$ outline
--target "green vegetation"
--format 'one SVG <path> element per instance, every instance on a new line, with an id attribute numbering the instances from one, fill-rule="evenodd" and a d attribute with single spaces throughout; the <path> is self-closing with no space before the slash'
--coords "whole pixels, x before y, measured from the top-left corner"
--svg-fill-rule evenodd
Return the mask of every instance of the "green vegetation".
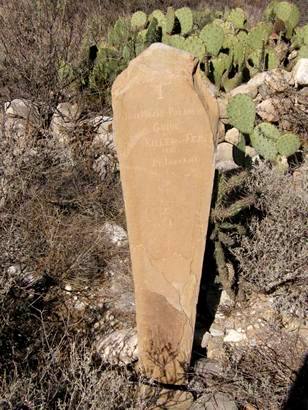
<path id="1" fill-rule="evenodd" d="M 224 14 L 217 14 L 206 9 L 195 12 L 188 7 L 176 9 L 169 6 L 165 14 L 162 10 L 157 9 L 147 16 L 143 11 L 137 11 L 130 17 L 118 19 L 110 29 L 107 38 L 97 44 L 98 50 L 98 57 L 93 68 L 95 80 L 89 82 L 90 91 L 100 94 L 102 89 L 107 87 L 108 91 L 113 80 L 128 64 L 130 60 L 134 58 L 147 47 L 154 42 L 161 42 L 190 52 L 200 60 L 202 70 L 215 84 L 219 88 L 228 91 L 254 75 L 258 72 L 275 68 L 285 65 L 287 56 L 278 54 L 273 34 L 279 21 L 279 43 L 290 45 L 295 49 L 300 49 L 300 56 L 306 55 L 307 41 L 307 25 L 303 27 L 297 27 L 299 19 L 299 11 L 296 5 L 284 1 L 276 2 L 268 6 L 264 13 L 263 20 L 252 27 L 248 27 L 246 12 L 240 8 L 235 8 Z M 97 64 L 100 68 L 96 69 Z"/>

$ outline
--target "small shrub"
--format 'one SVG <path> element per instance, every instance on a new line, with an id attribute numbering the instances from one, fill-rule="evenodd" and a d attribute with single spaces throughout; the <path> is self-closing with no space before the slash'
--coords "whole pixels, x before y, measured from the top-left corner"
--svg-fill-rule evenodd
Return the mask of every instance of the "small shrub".
<path id="1" fill-rule="evenodd" d="M 243 239 L 240 246 L 233 251 L 240 263 L 241 268 L 242 286 L 247 289 L 252 289 L 256 291 L 271 294 L 278 310 L 301 317 L 305 316 L 306 304 L 308 289 L 305 272 L 307 263 L 306 242 L 305 233 L 307 229 L 307 195 L 304 190 L 307 185 L 307 174 L 302 170 L 301 179 L 302 185 L 296 188 L 290 174 L 284 175 L 276 169 L 271 169 L 265 165 L 261 165 L 253 170 L 248 187 L 249 192 L 256 192 L 258 196 L 256 206 L 262 214 L 262 218 L 254 218 L 249 227 L 249 235 Z"/>

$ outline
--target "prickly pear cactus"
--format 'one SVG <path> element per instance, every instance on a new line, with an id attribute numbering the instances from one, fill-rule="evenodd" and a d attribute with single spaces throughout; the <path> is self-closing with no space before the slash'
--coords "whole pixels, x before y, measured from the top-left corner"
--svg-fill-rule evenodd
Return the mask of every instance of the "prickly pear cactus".
<path id="1" fill-rule="evenodd" d="M 288 157 L 296 153 L 296 152 L 300 147 L 300 141 L 297 135 L 296 135 L 292 133 L 287 133 L 280 136 L 277 141 L 277 149 L 279 153 L 280 154 L 284 156 Z"/>
<path id="2" fill-rule="evenodd" d="M 167 44 L 173 47 L 184 50 L 185 48 L 185 38 L 179 35 L 171 35 L 173 36 L 166 37 L 166 44 Z"/>
<path id="3" fill-rule="evenodd" d="M 194 10 L 193 13 L 193 21 L 194 25 L 197 30 L 200 30 L 207 24 L 211 21 L 211 13 L 210 9 L 205 9 L 203 10 Z"/>
<path id="4" fill-rule="evenodd" d="M 162 34 L 161 28 L 158 23 L 158 20 L 154 17 L 152 17 L 145 36 L 145 42 L 147 46 L 148 46 L 153 43 L 162 41 L 161 40 Z"/>
<path id="5" fill-rule="evenodd" d="M 173 8 L 174 7 L 168 7 L 166 15 L 166 33 L 171 35 L 174 28 L 175 22 L 175 12 Z"/>
<path id="6" fill-rule="evenodd" d="M 269 36 L 272 30 L 272 25 L 269 23 L 261 22 L 256 25 L 248 34 L 247 41 L 248 46 L 253 50 L 260 50 L 267 42 L 269 38 Z"/>
<path id="7" fill-rule="evenodd" d="M 204 44 L 201 39 L 197 36 L 196 35 L 192 35 L 185 39 L 184 45 L 184 49 L 192 54 L 196 57 L 201 61 L 204 59 L 206 52 L 206 48 Z"/>
<path id="8" fill-rule="evenodd" d="M 275 49 L 271 48 L 266 48 L 265 53 L 265 59 L 263 69 L 266 70 L 271 70 L 277 68 L 279 68 L 278 67 L 280 63 L 279 58 Z"/>
<path id="9" fill-rule="evenodd" d="M 193 26 L 193 15 L 191 9 L 188 7 L 183 7 L 177 10 L 176 10 L 175 14 L 180 23 L 181 29 L 181 34 L 184 35 L 188 34 L 192 30 Z"/>
<path id="10" fill-rule="evenodd" d="M 268 123 L 261 123 L 254 129 L 250 136 L 251 144 L 261 156 L 268 160 L 274 160 L 277 156 L 278 152 L 277 143 L 280 136 L 279 130 L 273 125 Z"/>
<path id="11" fill-rule="evenodd" d="M 303 45 L 300 49 L 298 53 L 298 58 L 308 58 L 308 45 Z"/>
<path id="12" fill-rule="evenodd" d="M 167 23 L 166 22 L 166 18 L 163 12 L 162 11 L 157 9 L 158 10 L 154 10 L 149 17 L 150 22 L 154 20 L 152 19 L 156 19 L 157 21 L 157 26 L 161 28 L 162 32 L 166 32 L 166 27 Z"/>
<path id="13" fill-rule="evenodd" d="M 291 38 L 293 33 L 293 31 L 299 22 L 300 17 L 300 13 L 298 8 L 295 4 L 285 1 L 281 1 L 283 2 L 279 2 L 274 6 L 273 11 L 275 18 L 283 21 L 285 25 L 287 30 L 286 34 L 287 38 Z"/>
<path id="14" fill-rule="evenodd" d="M 308 24 L 305 25 L 301 27 L 297 27 L 295 30 L 295 32 L 292 38 L 292 46 L 295 48 L 300 47 L 303 45 L 308 45 Z"/>
<path id="15" fill-rule="evenodd" d="M 138 11 L 134 13 L 131 18 L 131 24 L 132 28 L 139 30 L 144 28 L 146 26 L 147 22 L 147 16 L 144 12 L 140 11 Z"/>
<path id="16" fill-rule="evenodd" d="M 236 29 L 244 29 L 246 25 L 247 21 L 247 18 L 245 12 L 240 8 L 236 8 L 232 10 L 231 10 L 227 17 L 227 21 L 233 24 Z"/>
<path id="17" fill-rule="evenodd" d="M 243 76 L 242 70 L 235 73 L 231 78 L 227 70 L 223 75 L 222 78 L 222 85 L 225 91 L 228 92 L 230 91 L 234 88 L 241 84 Z"/>
<path id="18" fill-rule="evenodd" d="M 233 126 L 243 133 L 251 133 L 253 130 L 256 114 L 255 104 L 250 96 L 242 94 L 238 94 L 231 98 L 227 106 L 227 110 L 229 121 Z"/>
<path id="19" fill-rule="evenodd" d="M 118 18 L 113 28 L 109 31 L 108 36 L 108 44 L 113 47 L 120 48 L 122 48 L 124 44 L 126 44 L 131 34 L 131 24 L 130 20 L 123 18 Z"/>
<path id="20" fill-rule="evenodd" d="M 210 70 L 214 79 L 215 84 L 218 89 L 220 88 L 222 79 L 224 73 L 228 71 L 231 65 L 232 61 L 232 57 L 226 54 L 221 53 L 216 57 L 212 58 L 210 62 Z"/>
<path id="21" fill-rule="evenodd" d="M 65 82 L 70 83 L 74 78 L 74 72 L 73 67 L 69 64 L 62 60 L 58 65 L 58 77 L 61 82 Z"/>
<path id="22" fill-rule="evenodd" d="M 246 63 L 246 67 L 247 67 L 249 71 L 250 77 L 252 77 L 258 72 L 261 70 L 262 51 L 260 50 L 254 50 L 248 57 Z"/>
<path id="23" fill-rule="evenodd" d="M 266 21 L 272 21 L 274 18 L 274 9 L 277 4 L 278 4 L 279 0 L 272 0 L 267 6 L 264 10 L 263 12 L 263 16 Z"/>
<path id="24" fill-rule="evenodd" d="M 204 43 L 207 49 L 207 50 L 211 55 L 216 56 L 218 55 L 219 51 L 223 45 L 224 39 L 224 33 L 223 29 L 219 25 L 215 24 L 212 23 L 205 26 L 201 31 L 199 36 Z"/>

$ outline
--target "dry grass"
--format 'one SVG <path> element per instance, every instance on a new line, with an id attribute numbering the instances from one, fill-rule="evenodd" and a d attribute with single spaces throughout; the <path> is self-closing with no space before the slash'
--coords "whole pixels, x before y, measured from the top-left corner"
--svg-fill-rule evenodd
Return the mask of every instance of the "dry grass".
<path id="1" fill-rule="evenodd" d="M 249 227 L 249 237 L 244 238 L 239 248 L 234 251 L 240 263 L 241 269 L 242 287 L 247 290 L 252 289 L 258 292 L 262 292 L 272 295 L 275 305 L 279 310 L 302 318 L 306 317 L 306 302 L 308 293 L 307 280 L 307 249 L 306 245 L 307 235 L 307 173 L 303 170 L 300 177 L 300 183 L 296 186 L 291 175 L 287 175 L 263 165 L 255 169 L 248 184 L 248 190 L 257 193 L 258 197 L 256 206 L 262 214 L 262 218 L 254 218 Z"/>

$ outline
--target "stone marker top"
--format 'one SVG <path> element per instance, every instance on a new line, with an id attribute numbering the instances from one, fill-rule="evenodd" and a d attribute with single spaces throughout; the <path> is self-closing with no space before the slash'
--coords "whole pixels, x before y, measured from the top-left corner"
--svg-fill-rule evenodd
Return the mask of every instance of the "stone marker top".
<path id="1" fill-rule="evenodd" d="M 142 72 L 150 70 L 152 75 L 156 72 L 160 76 L 162 72 L 165 75 L 171 74 L 173 76 L 185 76 L 188 81 L 192 82 L 192 78 L 191 74 L 195 69 L 198 63 L 198 59 L 194 57 L 189 53 L 183 50 L 176 49 L 167 45 L 160 43 L 154 43 L 142 53 L 129 63 L 129 70 L 125 70 L 118 76 L 113 85 L 113 92 L 116 96 L 120 93 L 125 93 L 125 84 L 127 80 L 127 77 L 135 77 L 134 71 L 136 70 Z M 182 64 L 179 64 L 179 57 L 182 61 Z M 135 79 L 138 84 L 138 78 L 136 75 Z M 164 78 L 160 78 L 160 81 L 164 81 Z M 143 83 L 147 81 L 143 78 Z"/>

